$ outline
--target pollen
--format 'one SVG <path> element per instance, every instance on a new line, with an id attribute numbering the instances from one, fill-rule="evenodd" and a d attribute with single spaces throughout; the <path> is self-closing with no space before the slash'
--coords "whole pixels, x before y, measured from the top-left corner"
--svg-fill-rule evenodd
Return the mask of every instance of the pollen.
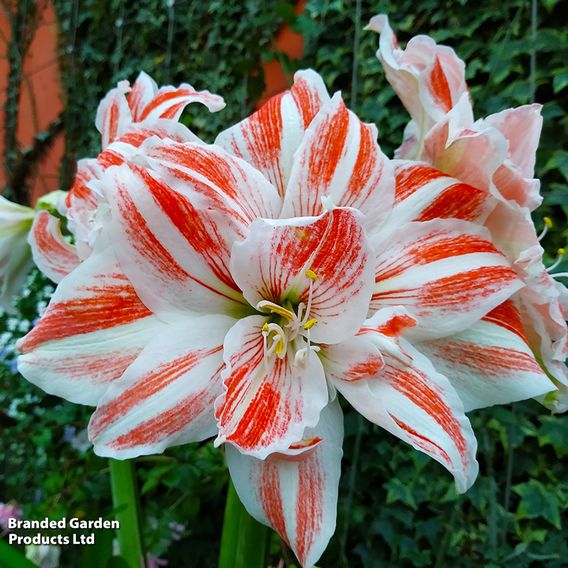
<path id="1" fill-rule="evenodd" d="M 269 327 L 268 323 L 264 323 L 264 325 L 262 327 L 262 331 L 266 333 L 269 331 Z"/>
<path id="2" fill-rule="evenodd" d="M 317 319 L 313 318 L 311 319 L 309 319 L 303 326 L 304 330 L 308 330 L 312 328 L 316 323 L 317 325 Z"/>
<path id="3" fill-rule="evenodd" d="M 558 255 L 562 256 L 566 253 L 566 249 L 564 248 L 559 248 L 557 252 Z"/>
<path id="4" fill-rule="evenodd" d="M 275 350 L 274 351 L 277 356 L 283 355 L 285 351 L 285 345 L 284 341 L 280 338 L 279 338 L 276 344 Z"/>
<path id="5" fill-rule="evenodd" d="M 318 277 L 316 273 L 310 269 L 308 269 L 305 274 L 306 274 L 307 277 L 314 282 L 318 279 Z"/>
<path id="6" fill-rule="evenodd" d="M 554 226 L 552 219 L 549 217 L 544 217 L 543 220 L 547 228 L 550 229 Z"/>

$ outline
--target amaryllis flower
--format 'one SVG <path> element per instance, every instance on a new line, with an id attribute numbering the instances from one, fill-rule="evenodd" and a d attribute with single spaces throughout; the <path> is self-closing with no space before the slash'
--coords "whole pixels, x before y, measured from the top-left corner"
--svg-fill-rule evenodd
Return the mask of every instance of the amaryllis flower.
<path id="1" fill-rule="evenodd" d="M 338 93 L 330 99 L 317 73 L 297 72 L 293 87 L 217 138 L 218 145 L 150 138 L 122 163 L 108 168 L 97 186 L 110 208 L 93 254 L 62 280 L 40 323 L 20 343 L 19 371 L 46 390 L 75 401 L 98 405 L 88 428 L 97 454 L 122 458 L 163 451 L 166 447 L 216 436 L 216 445 L 224 444 L 237 491 L 252 514 L 275 529 L 288 542 L 304 566 L 316 563 L 334 530 L 342 437 L 342 415 L 336 395 L 337 390 L 364 416 L 440 462 L 454 474 L 458 490 L 465 491 L 476 478 L 475 439 L 458 392 L 413 344 L 454 335 L 473 325 L 516 293 L 523 284 L 483 227 L 460 219 L 396 219 L 393 168 L 376 143 L 376 128 L 363 123 L 345 107 Z M 540 395 L 554 388 L 546 378 L 537 377 Z M 91 359 L 77 361 L 82 349 Z"/>
<path id="2" fill-rule="evenodd" d="M 27 238 L 35 215 L 34 209 L 14 203 L 5 198 L 0 196 L 0 305 L 5 309 L 11 309 L 10 301 L 15 293 L 20 289 L 32 265 L 31 253 L 27 242 Z"/>
<path id="3" fill-rule="evenodd" d="M 148 138 L 154 136 L 180 141 L 194 141 L 198 138 L 188 129 L 177 121 L 188 104 L 196 102 L 203 104 L 212 112 L 220 111 L 226 105 L 221 97 L 206 91 L 197 91 L 192 86 L 185 83 L 176 88 L 172 86 L 158 87 L 150 76 L 142 71 L 131 88 L 128 81 L 122 81 L 104 97 L 98 107 L 95 124 L 101 135 L 102 152 L 95 158 L 81 159 L 77 165 L 77 172 L 73 185 L 59 205 L 61 216 L 66 218 L 68 227 L 74 238 L 73 245 L 61 234 L 59 218 L 43 211 L 35 221 L 30 239 L 35 264 L 54 282 L 58 282 L 91 253 L 96 239 L 100 231 L 99 207 L 106 205 L 103 197 L 91 188 L 91 182 L 100 178 L 108 166 L 120 164 Z"/>
<path id="4" fill-rule="evenodd" d="M 542 259 L 544 253 L 529 213 L 543 201 L 539 193 L 540 181 L 534 178 L 535 155 L 542 125 L 539 104 L 533 104 L 507 110 L 475 121 L 463 76 L 464 65 L 453 52 L 425 40 L 420 36 L 410 41 L 405 53 L 393 47 L 396 41 L 384 16 L 376 16 L 369 27 L 381 33 L 379 55 L 384 64 L 388 79 L 414 119 L 419 111 L 433 118 L 419 137 L 412 135 L 413 122 L 397 155 L 415 159 L 396 161 L 397 183 L 394 220 L 401 218 L 422 220 L 444 217 L 464 219 L 488 226 L 494 243 L 507 256 L 525 285 L 514 297 L 462 334 L 457 335 L 450 340 L 428 341 L 421 346 L 439 370 L 448 374 L 464 401 L 467 410 L 510 401 L 538 395 L 546 371 L 560 389 L 543 398 L 546 405 L 558 412 L 568 408 L 568 371 L 564 362 L 568 354 L 565 300 L 568 291 L 547 272 Z M 424 51 L 431 59 L 438 49 L 449 57 L 440 60 L 440 74 L 431 73 L 410 58 L 418 39 L 430 47 Z M 447 107 L 442 114 L 441 97 L 436 105 L 422 93 L 443 92 L 448 87 Z M 408 77 L 414 71 L 422 90 L 401 89 L 401 77 Z M 503 388 L 503 376 L 516 377 L 514 388 Z M 389 62 L 394 56 L 401 65 L 395 71 Z M 462 69 L 459 80 L 449 80 L 456 69 Z"/>

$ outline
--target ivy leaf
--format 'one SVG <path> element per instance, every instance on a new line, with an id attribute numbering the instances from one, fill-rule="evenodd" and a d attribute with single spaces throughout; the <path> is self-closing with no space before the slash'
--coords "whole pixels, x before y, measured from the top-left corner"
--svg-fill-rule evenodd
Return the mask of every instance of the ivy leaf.
<path id="1" fill-rule="evenodd" d="M 513 490 L 521 497 L 521 501 L 517 510 L 517 519 L 525 519 L 544 518 L 557 528 L 561 528 L 559 501 L 557 495 L 549 490 L 541 483 L 535 480 L 530 481 L 516 486 Z"/>
<path id="2" fill-rule="evenodd" d="M 398 478 L 392 478 L 385 483 L 385 488 L 387 488 L 387 493 L 386 504 L 391 504 L 397 502 L 401 502 L 414 510 L 417 510 L 417 505 L 411 490 L 411 485 L 404 483 Z"/>
<path id="3" fill-rule="evenodd" d="M 555 94 L 559 92 L 567 86 L 568 86 L 568 69 L 566 69 L 561 72 L 555 75 L 553 79 L 553 89 Z"/>

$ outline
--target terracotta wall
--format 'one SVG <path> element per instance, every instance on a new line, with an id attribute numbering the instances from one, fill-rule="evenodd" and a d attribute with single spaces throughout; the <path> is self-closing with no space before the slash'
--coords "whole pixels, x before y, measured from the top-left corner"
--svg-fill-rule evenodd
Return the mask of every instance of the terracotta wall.
<path id="1" fill-rule="evenodd" d="M 22 150 L 31 145 L 35 136 L 46 129 L 50 123 L 58 117 L 63 108 L 59 79 L 59 70 L 57 52 L 57 27 L 54 6 L 50 3 L 46 3 L 40 16 L 33 40 L 24 62 L 19 109 L 17 137 Z M 58 170 L 64 147 L 63 136 L 61 133 L 55 140 L 54 144 L 44 157 L 33 177 L 33 195 L 35 200 L 40 195 L 58 188 L 59 177 Z M 3 41 L 0 45 L 0 153 L 2 160 L 0 167 L 0 185 L 4 185 L 6 177 L 4 158 L 4 141 L 5 131 L 4 108 L 8 76 L 7 42 L 3 40 L 11 38 L 11 28 L 9 20 L 3 9 L 0 13 L 0 29 Z"/>
<path id="2" fill-rule="evenodd" d="M 259 101 L 259 105 L 263 103 L 267 98 L 284 90 L 288 87 L 288 80 L 280 62 L 275 61 L 262 64 L 264 70 L 266 87 L 263 95 Z M 284 26 L 278 33 L 275 40 L 277 50 L 285 54 L 292 59 L 300 59 L 303 53 L 304 43 L 303 36 L 291 30 L 288 26 Z M 299 15 L 304 11 L 306 0 L 300 0 L 295 8 L 295 13 Z"/>

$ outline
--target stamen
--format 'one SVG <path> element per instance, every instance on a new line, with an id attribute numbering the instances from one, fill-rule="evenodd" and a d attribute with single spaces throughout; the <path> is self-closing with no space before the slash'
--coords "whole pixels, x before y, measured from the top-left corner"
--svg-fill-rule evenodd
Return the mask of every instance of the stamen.
<path id="1" fill-rule="evenodd" d="M 548 232 L 548 230 L 552 228 L 553 227 L 553 223 L 552 219 L 548 217 L 544 217 L 543 220 L 545 225 L 542 231 L 538 236 L 538 240 L 540 241 L 545 237 Z"/>
<path id="2" fill-rule="evenodd" d="M 304 331 L 305 330 L 309 330 L 319 321 L 315 318 L 312 318 L 303 324 Z"/>
<path id="3" fill-rule="evenodd" d="M 312 303 L 313 291 L 314 280 L 310 279 L 310 283 L 308 295 L 308 300 L 305 313 L 304 318 L 303 320 L 300 320 L 302 325 L 304 325 L 308 321 Z"/>
<path id="4" fill-rule="evenodd" d="M 567 278 L 568 276 L 568 272 L 561 272 L 563 273 L 559 273 L 551 274 L 552 278 Z"/>
<path id="5" fill-rule="evenodd" d="M 560 248 L 557 252 L 557 257 L 553 264 L 550 267 L 546 268 L 547 272 L 550 272 L 556 268 L 562 261 L 566 252 L 564 248 Z"/>
<path id="6" fill-rule="evenodd" d="M 266 309 L 271 313 L 275 313 L 284 317 L 289 320 L 293 320 L 295 318 L 295 314 L 290 310 L 269 301 L 264 300 L 259 302 L 256 306 L 256 310 L 262 311 Z"/>

